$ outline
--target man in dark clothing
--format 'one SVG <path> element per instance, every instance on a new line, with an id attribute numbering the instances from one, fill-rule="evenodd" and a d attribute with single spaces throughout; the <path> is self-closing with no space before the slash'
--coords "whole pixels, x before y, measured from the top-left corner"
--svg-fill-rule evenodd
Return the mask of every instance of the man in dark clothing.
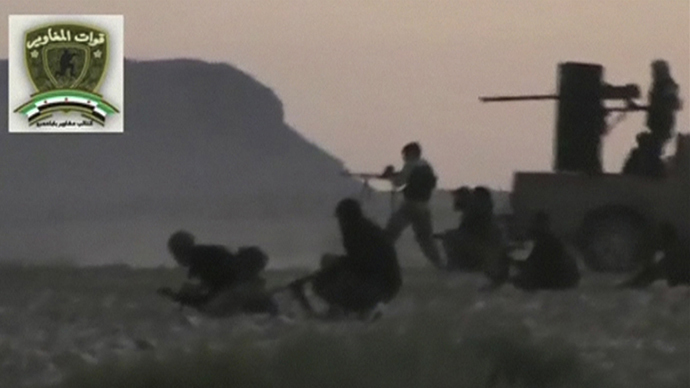
<path id="1" fill-rule="evenodd" d="M 661 259 L 658 262 L 652 259 L 650 262 L 644 264 L 642 269 L 635 274 L 632 278 L 619 285 L 619 287 L 640 288 L 646 287 L 655 281 L 661 279 L 665 279 L 668 285 L 672 287 L 679 285 L 690 285 L 690 248 L 686 242 L 684 243 L 680 240 L 676 229 L 672 224 L 665 222 L 659 228 L 659 242 L 658 251 L 661 255 Z"/>
<path id="2" fill-rule="evenodd" d="M 481 260 L 476 260 L 476 255 L 468 254 L 468 234 L 465 227 L 470 209 L 472 198 L 472 189 L 466 186 L 462 186 L 452 192 L 453 200 L 453 210 L 463 213 L 457 228 L 447 230 L 433 236 L 441 239 L 442 246 L 445 252 L 447 260 L 446 269 L 450 271 L 454 270 L 469 271 L 476 271 L 481 270 Z"/>
<path id="3" fill-rule="evenodd" d="M 679 89 L 677 83 L 673 80 L 668 63 L 663 60 L 657 60 L 651 63 L 652 71 L 652 84 L 648 98 L 647 118 L 646 123 L 659 147 L 663 150 L 663 145 L 672 137 L 672 133 L 675 122 L 675 112 L 681 108 L 681 103 L 677 93 Z"/>
<path id="4" fill-rule="evenodd" d="M 623 168 L 623 173 L 641 176 L 656 177 L 664 177 L 665 167 L 661 159 L 666 144 L 673 135 L 673 128 L 675 124 L 675 112 L 681 109 L 681 101 L 678 95 L 679 91 L 678 85 L 671 76 L 668 63 L 663 60 L 657 60 L 652 63 L 652 83 L 648 96 L 648 106 L 644 107 L 634 106 L 647 111 L 646 124 L 650 131 L 641 133 L 637 136 L 638 146 L 632 150 Z"/>
<path id="5" fill-rule="evenodd" d="M 311 281 L 314 293 L 326 301 L 331 308 L 330 313 L 339 310 L 345 313 L 367 314 L 379 303 L 388 302 L 396 296 L 402 284 L 401 273 L 394 247 L 382 229 L 363 216 L 359 203 L 353 199 L 344 199 L 338 205 L 336 211 L 345 251 L 345 256 L 325 255 L 322 261 L 321 269 L 309 277 L 291 283 L 291 289 L 304 308 L 309 312 L 314 311 L 305 297 L 303 287 L 305 283 Z"/>
<path id="6" fill-rule="evenodd" d="M 651 177 L 663 177 L 665 174 L 665 167 L 661 159 L 661 149 L 650 132 L 642 132 L 637 135 L 636 139 L 638 144 L 631 152 L 626 161 L 623 168 L 623 174 Z"/>
<path id="7" fill-rule="evenodd" d="M 181 304 L 190 306 L 212 315 L 226 315 L 238 312 L 268 312 L 274 314 L 277 310 L 272 300 L 264 291 L 265 280 L 259 275 L 268 262 L 268 257 L 257 247 L 240 248 L 237 254 L 233 254 L 224 247 L 216 245 L 197 245 L 193 235 L 185 231 L 178 231 L 171 236 L 168 242 L 169 250 L 178 264 L 188 269 L 188 278 L 199 282 L 195 284 L 186 282 L 178 292 L 166 287 L 158 289 L 159 293 Z"/>
<path id="8" fill-rule="evenodd" d="M 392 214 L 385 228 L 387 234 L 393 243 L 398 239 L 404 230 L 411 224 L 416 239 L 423 253 L 435 267 L 442 268 L 441 257 L 433 237 L 432 215 L 428 203 L 436 186 L 437 178 L 430 164 L 421 157 L 422 153 L 420 145 L 415 141 L 404 146 L 402 150 L 404 165 L 401 171 L 395 172 L 393 166 L 388 166 L 380 177 L 390 180 L 395 187 L 404 186 L 403 191 L 404 200 L 399 208 Z"/>
<path id="9" fill-rule="evenodd" d="M 494 205 L 490 190 L 483 186 L 477 186 L 472 192 L 470 202 L 467 208 L 466 216 L 463 217 L 462 226 L 467 229 L 470 233 L 477 235 L 486 235 L 490 230 L 494 221 L 494 215 L 493 213 Z"/>
<path id="10" fill-rule="evenodd" d="M 462 212 L 463 216 L 467 210 L 469 205 L 472 198 L 472 191 L 470 187 L 466 186 L 461 186 L 452 192 L 453 202 L 453 209 L 458 212 Z"/>
<path id="11" fill-rule="evenodd" d="M 441 236 L 448 260 L 447 269 L 468 272 L 483 271 L 492 283 L 486 289 L 494 289 L 501 285 L 508 279 L 509 269 L 509 260 L 502 232 L 496 223 L 493 211 L 493 200 L 490 192 L 486 187 L 479 186 L 472 190 L 463 186 L 455 192 L 463 198 L 453 199 L 461 205 L 455 207 L 462 209 L 463 213 L 459 228 L 447 231 Z"/>
<path id="12" fill-rule="evenodd" d="M 502 232 L 495 221 L 494 210 L 494 203 L 489 189 L 483 186 L 478 186 L 473 191 L 471 204 L 467 219 L 462 223 L 475 247 L 473 252 L 477 257 L 476 261 L 480 262 L 484 273 L 491 282 L 488 288 L 493 289 L 499 287 L 509 279 L 509 268 L 510 262 Z"/>
<path id="13" fill-rule="evenodd" d="M 520 267 L 520 272 L 513 281 L 515 287 L 530 291 L 540 289 L 559 290 L 573 288 L 578 285 L 580 278 L 579 270 L 574 258 L 568 254 L 563 243 L 550 232 L 549 219 L 547 213 L 539 212 L 534 217 L 531 229 L 531 237 L 534 243 L 533 250 L 526 260 Z"/>
<path id="14" fill-rule="evenodd" d="M 676 228 L 671 223 L 663 223 L 660 228 L 661 240 L 661 249 L 663 253 L 663 257 L 660 261 L 660 265 L 663 274 L 669 286 L 684 285 L 690 285 L 690 247 L 687 242 L 680 241 Z"/>

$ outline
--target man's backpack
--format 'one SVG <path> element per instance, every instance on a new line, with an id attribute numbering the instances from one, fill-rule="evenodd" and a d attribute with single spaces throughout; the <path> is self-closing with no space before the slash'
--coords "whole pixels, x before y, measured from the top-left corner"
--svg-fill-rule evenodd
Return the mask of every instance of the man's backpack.
<path id="1" fill-rule="evenodd" d="M 248 280 L 257 277 L 266 266 L 269 260 L 269 258 L 266 253 L 256 246 L 251 246 L 247 247 L 240 247 L 234 259 L 234 266 L 238 280 Z"/>
<path id="2" fill-rule="evenodd" d="M 405 198 L 409 200 L 422 201 L 428 201 L 431 197 L 431 195 L 437 184 L 437 178 L 432 168 L 427 164 L 415 166 L 410 175 L 407 184 L 403 191 Z"/>

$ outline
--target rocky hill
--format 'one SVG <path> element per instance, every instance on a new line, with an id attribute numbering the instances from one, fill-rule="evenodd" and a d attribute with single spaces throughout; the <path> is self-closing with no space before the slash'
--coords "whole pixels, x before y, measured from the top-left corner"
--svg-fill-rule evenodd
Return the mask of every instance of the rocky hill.
<path id="1" fill-rule="evenodd" d="M 226 64 L 181 59 L 158 61 L 125 61 L 125 132 L 121 134 L 8 134 L 7 129 L 7 109 L 0 110 L 0 220 L 52 219 L 89 219 L 150 215 L 174 216 L 183 213 L 223 218 L 239 216 L 270 215 L 331 211 L 337 198 L 357 191 L 356 183 L 341 177 L 342 163 L 307 140 L 285 123 L 282 103 L 273 91 L 238 69 Z M 0 61 L 0 90 L 7 90 L 7 61 Z M 7 94 L 0 93 L 0 106 L 7 107 Z"/>

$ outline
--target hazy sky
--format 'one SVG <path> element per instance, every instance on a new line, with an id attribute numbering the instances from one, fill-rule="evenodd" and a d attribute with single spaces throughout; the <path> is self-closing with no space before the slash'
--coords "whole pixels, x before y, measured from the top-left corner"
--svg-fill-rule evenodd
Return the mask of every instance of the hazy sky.
<path id="1" fill-rule="evenodd" d="M 7 57 L 7 16 L 11 14 L 59 14 L 68 13 L 125 14 L 125 56 L 137 59 L 190 57 L 232 63 L 275 90 L 284 103 L 287 122 L 308 138 L 345 162 L 351 170 L 378 171 L 391 162 L 400 165 L 400 147 L 410 140 L 420 141 L 428 159 L 436 166 L 443 187 L 477 183 L 509 188 L 513 170 L 548 170 L 551 166 L 555 103 L 551 102 L 479 104 L 479 95 L 517 93 L 550 93 L 556 89 L 556 65 L 562 61 L 588 61 L 606 65 L 605 79 L 613 84 L 638 83 L 645 96 L 650 82 L 649 63 L 656 58 L 668 59 L 688 109 L 680 113 L 677 128 L 687 133 L 690 83 L 690 8 L 688 0 L 428 0 L 366 1 L 295 0 L 189 1 L 159 0 L 136 1 L 74 0 L 49 1 L 3 0 L 0 22 L 0 56 Z M 619 170 L 637 132 L 643 128 L 643 116 L 639 113 L 631 115 L 605 139 L 604 158 L 606 170 Z"/>

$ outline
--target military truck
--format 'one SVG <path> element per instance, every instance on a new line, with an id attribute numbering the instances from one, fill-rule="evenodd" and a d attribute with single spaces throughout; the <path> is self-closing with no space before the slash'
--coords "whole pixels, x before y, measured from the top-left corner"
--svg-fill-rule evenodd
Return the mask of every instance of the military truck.
<path id="1" fill-rule="evenodd" d="M 677 229 L 683 242 L 690 244 L 690 134 L 679 134 L 676 139 L 676 153 L 666 161 L 667 174 L 660 178 L 601 172 L 600 141 L 606 130 L 606 117 L 609 112 L 641 110 L 632 100 L 639 97 L 639 88 L 633 84 L 617 87 L 602 82 L 603 67 L 599 65 L 568 62 L 559 65 L 559 95 L 548 95 L 480 98 L 484 102 L 544 99 L 558 100 L 554 166 L 554 172 L 515 172 L 511 196 L 512 213 L 510 230 L 514 239 L 524 238 L 532 215 L 539 211 L 544 211 L 551 216 L 552 230 L 576 248 L 587 266 L 596 271 L 629 271 L 654 256 L 657 226 L 662 222 L 671 222 Z M 604 105 L 605 100 L 625 100 L 625 107 L 609 108 Z"/>

